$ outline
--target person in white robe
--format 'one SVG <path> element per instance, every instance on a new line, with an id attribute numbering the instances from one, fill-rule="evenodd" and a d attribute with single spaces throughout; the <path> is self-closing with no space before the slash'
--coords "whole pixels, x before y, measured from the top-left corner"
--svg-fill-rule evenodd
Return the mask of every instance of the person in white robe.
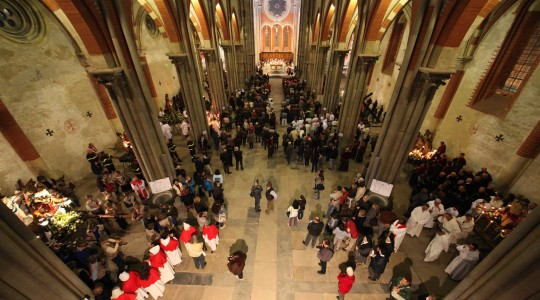
<path id="1" fill-rule="evenodd" d="M 167 256 L 169 262 L 174 266 L 179 265 L 182 261 L 182 257 L 181 259 L 182 254 L 179 247 L 179 242 L 177 238 L 176 238 L 171 234 L 165 238 L 160 239 L 160 248 L 164 251 Z"/>
<path id="2" fill-rule="evenodd" d="M 445 213 L 444 207 L 442 204 L 440 199 L 434 199 L 436 200 L 429 201 L 427 204 L 429 205 L 429 209 L 431 216 L 430 220 L 426 223 L 424 227 L 432 229 L 433 227 L 437 218 Z"/>
<path id="3" fill-rule="evenodd" d="M 478 199 L 471 203 L 471 208 L 470 210 L 465 213 L 467 213 L 471 214 L 476 210 L 477 206 L 482 205 L 483 209 L 484 210 L 488 211 L 491 210 L 491 204 L 483 199 Z"/>
<path id="4" fill-rule="evenodd" d="M 407 229 L 406 230 L 409 235 L 419 237 L 424 226 L 431 218 L 431 214 L 429 210 L 429 207 L 426 203 L 425 205 L 417 207 L 411 212 L 411 215 L 406 224 Z"/>
<path id="5" fill-rule="evenodd" d="M 456 280 L 460 280 L 464 278 L 474 267 L 478 262 L 480 253 L 477 249 L 477 244 L 464 244 L 456 247 L 459 252 L 459 256 L 453 259 L 447 267 L 446 266 L 445 272 L 449 275 L 451 279 Z"/>
<path id="6" fill-rule="evenodd" d="M 165 253 L 161 251 L 160 247 L 161 246 L 157 245 L 149 249 L 150 256 L 149 263 L 152 267 L 157 267 L 159 271 L 161 276 L 161 280 L 165 283 L 169 283 L 168 282 L 173 280 L 175 276 L 175 272 L 173 266 L 170 262 Z M 155 265 L 151 262 L 155 260 L 151 258 L 156 255 L 165 255 L 163 256 L 166 260 L 166 262 L 161 266 Z"/>
<path id="7" fill-rule="evenodd" d="M 425 262 L 431 262 L 437 260 L 440 255 L 443 251 L 447 252 L 449 248 L 451 236 L 447 233 L 441 230 L 436 233 L 435 236 L 428 245 L 425 250 L 426 255 L 424 259 Z"/>
<path id="8" fill-rule="evenodd" d="M 402 220 L 395 220 L 391 225 L 389 231 L 394 234 L 394 252 L 397 252 L 404 238 L 407 231 L 407 227 L 405 222 Z"/>
<path id="9" fill-rule="evenodd" d="M 475 224 L 474 218 L 473 218 L 471 214 L 467 214 L 464 216 L 459 217 L 455 220 L 457 220 L 459 225 L 461 229 L 461 234 L 460 232 L 457 236 L 457 240 L 467 238 L 469 234 L 473 231 Z"/>
<path id="10" fill-rule="evenodd" d="M 457 218 L 459 215 L 459 211 L 454 207 L 450 207 L 445 210 L 446 213 L 450 213 L 453 216 Z"/>
<path id="11" fill-rule="evenodd" d="M 461 232 L 461 229 L 458 222 L 457 223 L 457 219 L 450 214 L 445 212 L 444 216 L 442 216 L 438 218 L 438 222 L 442 224 L 442 230 L 449 234 L 450 236 L 450 243 L 455 243 L 457 239 Z"/>

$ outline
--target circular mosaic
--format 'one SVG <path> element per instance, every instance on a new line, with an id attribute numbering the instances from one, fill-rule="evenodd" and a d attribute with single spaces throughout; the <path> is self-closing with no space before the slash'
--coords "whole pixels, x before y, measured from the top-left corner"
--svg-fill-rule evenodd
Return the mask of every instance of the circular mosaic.
<path id="1" fill-rule="evenodd" d="M 144 19 L 145 27 L 150 36 L 154 38 L 158 38 L 160 33 L 159 34 L 159 30 L 155 24 L 154 20 L 153 20 L 149 14 L 146 14 L 145 18 Z"/>
<path id="2" fill-rule="evenodd" d="M 291 5 L 290 0 L 265 0 L 263 7 L 267 16 L 274 21 L 280 21 L 285 18 L 288 14 L 291 8 Z"/>
<path id="3" fill-rule="evenodd" d="M 45 26 L 43 17 L 36 7 L 33 6 L 29 0 L 4 0 L 0 2 L 0 36 L 5 38 L 13 42 L 24 44 L 29 44 L 39 42 L 44 37 L 45 31 Z"/>

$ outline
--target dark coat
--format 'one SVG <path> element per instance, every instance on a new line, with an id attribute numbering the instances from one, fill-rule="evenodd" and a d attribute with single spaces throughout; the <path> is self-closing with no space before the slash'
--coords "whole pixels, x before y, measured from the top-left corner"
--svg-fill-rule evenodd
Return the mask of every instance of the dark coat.
<path id="1" fill-rule="evenodd" d="M 228 262 L 229 261 L 227 265 L 230 272 L 235 275 L 239 275 L 243 270 L 245 265 L 246 257 L 247 259 L 247 255 L 240 251 L 236 251 L 228 258 Z"/>

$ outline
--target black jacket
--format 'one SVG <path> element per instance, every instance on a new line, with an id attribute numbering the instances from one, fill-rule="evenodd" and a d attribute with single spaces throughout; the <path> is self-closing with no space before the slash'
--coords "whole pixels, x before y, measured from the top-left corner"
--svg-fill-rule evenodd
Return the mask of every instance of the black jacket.
<path id="1" fill-rule="evenodd" d="M 319 236 L 321 233 L 324 227 L 324 223 L 320 222 L 316 223 L 314 222 L 310 222 L 307 228 L 310 235 L 315 236 Z"/>

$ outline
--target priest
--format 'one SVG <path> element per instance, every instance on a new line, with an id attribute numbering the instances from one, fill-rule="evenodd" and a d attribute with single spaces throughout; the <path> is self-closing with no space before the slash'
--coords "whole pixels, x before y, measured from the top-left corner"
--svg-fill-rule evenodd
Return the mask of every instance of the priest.
<path id="1" fill-rule="evenodd" d="M 459 281 L 465 277 L 474 267 L 478 262 L 480 253 L 477 249 L 477 245 L 473 243 L 474 244 L 466 244 L 457 246 L 457 250 L 460 252 L 458 256 L 452 260 L 445 270 L 445 272 L 449 275 L 451 279 Z"/>
<path id="2" fill-rule="evenodd" d="M 428 204 L 423 205 L 415 208 L 411 213 L 411 215 L 406 225 L 407 229 L 407 233 L 413 237 L 417 237 L 420 236 L 422 229 L 426 223 L 430 220 L 431 216 Z"/>

